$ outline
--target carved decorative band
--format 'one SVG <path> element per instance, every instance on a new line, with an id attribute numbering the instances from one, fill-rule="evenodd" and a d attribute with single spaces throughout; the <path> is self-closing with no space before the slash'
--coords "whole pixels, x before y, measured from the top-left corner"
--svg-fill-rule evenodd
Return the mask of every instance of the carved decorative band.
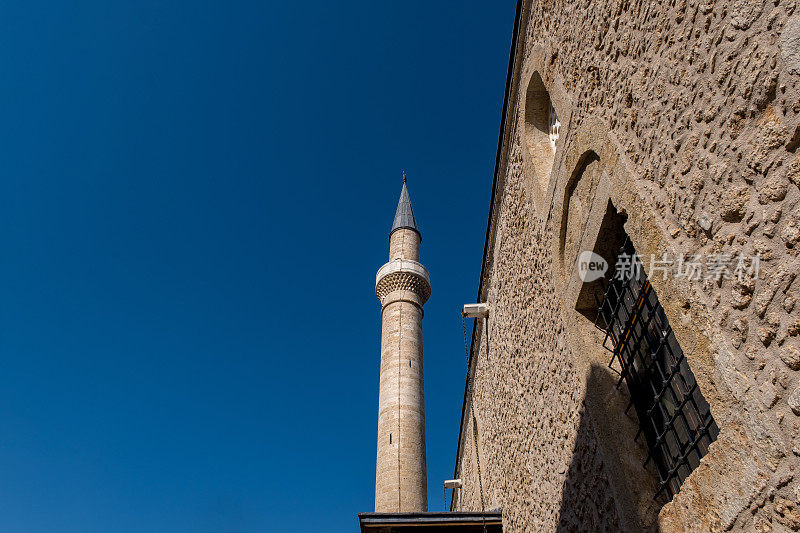
<path id="1" fill-rule="evenodd" d="M 393 291 L 404 290 L 411 291 L 418 294 L 423 303 L 429 298 L 431 290 L 427 280 L 413 273 L 405 272 L 394 272 L 382 278 L 376 287 L 376 295 L 381 300 Z"/>
<path id="2" fill-rule="evenodd" d="M 395 260 L 384 265 L 378 272 L 376 282 L 376 295 L 381 301 L 392 292 L 400 290 L 411 291 L 418 295 L 423 305 L 431 293 L 431 288 L 429 275 L 425 267 L 416 261 L 404 260 Z"/>

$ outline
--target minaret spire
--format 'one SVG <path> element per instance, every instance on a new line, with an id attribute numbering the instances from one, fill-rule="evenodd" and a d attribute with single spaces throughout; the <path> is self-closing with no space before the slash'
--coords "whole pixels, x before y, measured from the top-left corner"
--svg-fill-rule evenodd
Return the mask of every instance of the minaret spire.
<path id="1" fill-rule="evenodd" d="M 431 286 L 428 271 L 419 261 L 421 236 L 414 218 L 404 172 L 404 181 L 390 236 L 389 261 L 379 269 L 376 278 L 376 294 L 381 303 L 382 324 L 375 506 L 375 512 L 426 512 L 427 507 L 425 424 L 422 336 L 423 305 L 430 296 Z"/>
<path id="2" fill-rule="evenodd" d="M 406 178 L 405 171 L 403 171 L 403 184 L 399 201 L 390 234 L 401 228 L 406 228 L 416 231 L 421 237 L 421 235 L 417 226 L 406 183 Z"/>

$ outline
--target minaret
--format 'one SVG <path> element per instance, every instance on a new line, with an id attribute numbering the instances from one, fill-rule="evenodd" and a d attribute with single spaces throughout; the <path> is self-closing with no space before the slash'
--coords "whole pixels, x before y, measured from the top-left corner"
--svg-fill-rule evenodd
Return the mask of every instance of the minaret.
<path id="1" fill-rule="evenodd" d="M 419 261 L 421 236 L 415 221 L 404 174 L 402 191 L 390 235 L 389 261 L 379 269 L 376 279 L 376 294 L 381 303 L 382 328 L 375 507 L 375 512 L 427 512 L 426 457 L 422 333 L 423 306 L 431 292 L 429 273 Z"/>

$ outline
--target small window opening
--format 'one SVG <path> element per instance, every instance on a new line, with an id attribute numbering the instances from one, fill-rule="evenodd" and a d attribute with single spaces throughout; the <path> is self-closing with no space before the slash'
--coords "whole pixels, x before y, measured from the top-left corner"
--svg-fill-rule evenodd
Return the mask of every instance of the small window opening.
<path id="1" fill-rule="evenodd" d="M 707 454 L 709 446 L 718 436 L 719 430 L 655 292 L 650 284 L 643 267 L 629 238 L 623 234 L 624 242 L 617 255 L 615 268 L 611 269 L 594 325 L 605 332 L 603 346 L 612 353 L 609 368 L 617 362 L 620 369 L 617 387 L 625 380 L 631 397 L 625 413 L 633 407 L 637 415 L 639 430 L 635 439 L 643 435 L 649 452 L 644 466 L 654 462 L 659 483 L 654 499 L 665 493 L 670 500 L 678 491 L 683 482 L 699 464 L 702 457 Z"/>
<path id="2" fill-rule="evenodd" d="M 409 367 L 412 367 L 412 360 L 409 360 Z"/>
<path id="3" fill-rule="evenodd" d="M 531 165 L 535 178 L 543 190 L 547 189 L 554 159 L 555 151 L 555 144 L 560 132 L 560 124 L 549 94 L 539 74 L 535 72 L 529 81 L 526 94 L 523 136 L 525 149 L 524 153 L 527 163 Z"/>
<path id="4" fill-rule="evenodd" d="M 560 123 L 555 109 L 551 104 L 549 108 L 549 115 L 548 119 L 549 127 L 549 139 L 552 147 L 555 151 L 556 140 L 557 141 L 559 137 Z"/>
<path id="5" fill-rule="evenodd" d="M 390 432 L 389 439 L 389 444 L 392 444 L 392 435 Z"/>

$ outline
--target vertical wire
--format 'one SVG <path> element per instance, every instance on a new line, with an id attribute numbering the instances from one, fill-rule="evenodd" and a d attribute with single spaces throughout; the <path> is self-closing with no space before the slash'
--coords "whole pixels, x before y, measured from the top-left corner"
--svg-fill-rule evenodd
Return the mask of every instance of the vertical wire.
<path id="1" fill-rule="evenodd" d="M 473 437 L 473 445 L 475 450 L 476 460 L 476 469 L 478 478 L 481 504 L 481 508 L 484 532 L 486 532 L 485 511 L 485 502 L 482 482 L 482 478 L 480 464 L 480 458 L 478 449 L 477 426 L 477 422 L 474 411 L 474 402 L 472 397 L 475 390 L 471 388 L 474 383 L 474 379 L 470 380 L 470 372 L 468 367 L 468 390 L 470 390 L 470 412 L 473 423 L 472 431 Z M 464 336 L 465 350 L 467 361 L 469 364 L 469 349 L 467 343 L 465 317 L 462 311 L 462 324 Z M 487 361 L 488 359 L 489 344 L 488 337 L 488 317 L 485 321 L 484 335 L 486 336 L 487 350 Z M 477 357 L 475 368 L 477 372 Z"/>

